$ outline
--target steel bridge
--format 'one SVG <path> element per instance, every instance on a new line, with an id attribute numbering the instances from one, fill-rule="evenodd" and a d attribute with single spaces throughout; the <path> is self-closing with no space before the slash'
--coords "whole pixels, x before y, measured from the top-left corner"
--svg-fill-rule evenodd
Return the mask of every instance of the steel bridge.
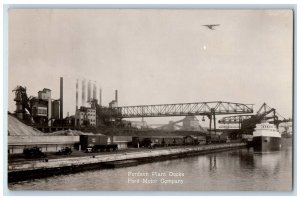
<path id="1" fill-rule="evenodd" d="M 118 107 L 112 108 L 114 112 L 113 113 L 114 117 L 119 118 L 129 118 L 150 117 L 157 117 L 180 116 L 203 115 L 211 116 L 209 115 L 219 115 L 238 114 L 242 114 L 253 113 L 253 104 L 247 104 L 227 102 L 217 101 L 210 102 L 186 103 L 170 104 L 150 105 L 130 106 Z"/>
<path id="2" fill-rule="evenodd" d="M 247 104 L 237 103 L 218 101 L 212 101 L 210 102 L 184 103 L 172 104 L 147 105 L 117 107 L 113 107 L 105 111 L 102 114 L 110 116 L 116 119 L 129 118 L 152 117 L 159 117 L 182 116 L 194 116 L 198 115 L 207 116 L 210 121 L 209 131 L 211 132 L 212 128 L 212 122 L 214 122 L 214 130 L 216 133 L 216 115 L 241 114 L 248 114 L 253 113 L 253 104 Z M 108 111 L 110 113 L 104 113 Z"/>

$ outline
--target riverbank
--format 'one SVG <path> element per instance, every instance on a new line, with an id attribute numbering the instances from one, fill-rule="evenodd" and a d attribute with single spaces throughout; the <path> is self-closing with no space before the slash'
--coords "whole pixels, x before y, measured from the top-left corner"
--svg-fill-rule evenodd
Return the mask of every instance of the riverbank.
<path id="1" fill-rule="evenodd" d="M 67 157 L 61 158 L 36 160 L 13 162 L 9 162 L 8 167 L 8 182 L 13 182 L 37 178 L 42 178 L 55 175 L 70 173 L 74 173 L 82 171 L 115 167 L 122 167 L 163 160 L 174 159 L 182 157 L 190 156 L 232 149 L 246 147 L 246 143 L 226 143 L 222 144 L 214 144 L 198 146 L 186 146 L 169 148 L 151 149 L 146 149 L 127 152 L 120 151 L 116 153 L 102 154 L 95 155 L 85 154 L 88 156 L 74 157 Z"/>

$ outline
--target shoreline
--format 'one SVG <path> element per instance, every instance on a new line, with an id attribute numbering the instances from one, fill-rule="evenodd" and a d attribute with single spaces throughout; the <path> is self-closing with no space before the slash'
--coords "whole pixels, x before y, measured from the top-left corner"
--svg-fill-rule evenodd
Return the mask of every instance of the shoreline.
<path id="1" fill-rule="evenodd" d="M 106 169 L 111 168 L 134 166 L 146 163 L 180 158 L 184 157 L 219 152 L 234 149 L 243 148 L 248 145 L 245 143 L 226 143 L 222 144 L 215 144 L 196 146 L 183 146 L 179 148 L 157 149 L 146 149 L 143 151 L 130 152 L 124 153 L 120 152 L 106 155 L 92 155 L 80 157 L 68 157 L 56 159 L 50 159 L 46 162 L 45 160 L 18 162 L 10 163 L 8 166 L 8 183 L 18 182 L 30 179 L 44 178 L 56 175 L 75 173 L 88 170 Z"/>

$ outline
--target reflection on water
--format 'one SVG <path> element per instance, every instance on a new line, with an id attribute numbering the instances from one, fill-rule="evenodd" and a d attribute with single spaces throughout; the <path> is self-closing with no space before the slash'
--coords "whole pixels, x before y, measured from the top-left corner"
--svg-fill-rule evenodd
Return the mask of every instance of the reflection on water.
<path id="1" fill-rule="evenodd" d="M 208 156 L 209 158 L 209 168 L 211 172 L 216 170 L 217 168 L 217 166 L 216 155 L 212 155 L 214 156 Z"/>
<path id="2" fill-rule="evenodd" d="M 10 189 L 19 190 L 99 190 L 119 191 L 122 190 L 175 191 L 227 191 L 291 191 L 292 187 L 292 148 L 289 144 L 288 146 L 283 147 L 281 151 L 269 153 L 256 153 L 251 149 L 241 149 L 198 156 L 145 164 L 137 166 L 117 169 L 89 171 L 75 174 L 64 175 L 37 180 L 33 180 L 11 184 L 9 185 Z M 129 176 L 127 172 L 142 173 L 148 173 L 148 176 L 144 177 Z M 139 183 L 129 183 L 129 177 L 133 180 L 141 179 Z M 166 176 L 152 176 L 152 172 L 164 174 Z M 152 179 L 155 183 L 143 182 Z M 173 176 L 180 173 L 185 176 Z M 174 181 L 166 183 L 166 180 Z M 181 180 L 183 183 L 177 183 Z"/>

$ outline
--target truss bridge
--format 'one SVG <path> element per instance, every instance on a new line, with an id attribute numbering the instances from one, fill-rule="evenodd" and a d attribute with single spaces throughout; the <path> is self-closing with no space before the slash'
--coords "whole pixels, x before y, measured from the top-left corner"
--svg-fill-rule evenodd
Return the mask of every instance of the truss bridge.
<path id="1" fill-rule="evenodd" d="M 114 117 L 119 118 L 128 118 L 151 117 L 158 117 L 179 116 L 204 115 L 221 115 L 236 114 L 240 114 L 253 113 L 253 104 L 246 104 L 236 103 L 217 101 L 211 102 L 186 103 L 172 104 L 148 105 L 118 107 L 112 108 Z"/>
<path id="2" fill-rule="evenodd" d="M 131 106 L 115 107 L 111 107 L 108 109 L 101 109 L 101 115 L 109 116 L 116 119 L 129 118 L 157 117 L 183 116 L 195 116 L 200 115 L 209 117 L 210 122 L 209 127 L 209 131 L 214 130 L 216 133 L 216 115 L 242 114 L 248 114 L 253 113 L 253 104 L 246 104 L 229 102 L 217 101 L 213 101 L 209 102 L 186 103 L 170 104 L 148 105 Z M 213 123 L 214 127 L 212 130 L 212 124 Z"/>

